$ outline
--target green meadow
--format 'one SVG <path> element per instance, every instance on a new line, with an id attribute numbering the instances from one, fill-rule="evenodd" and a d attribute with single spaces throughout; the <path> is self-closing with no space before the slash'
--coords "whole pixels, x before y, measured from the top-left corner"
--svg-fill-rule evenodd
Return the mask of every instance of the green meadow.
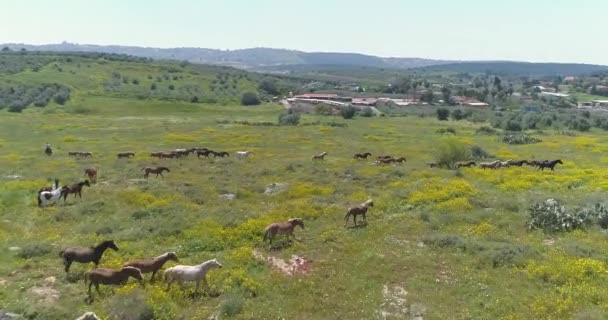
<path id="1" fill-rule="evenodd" d="M 235 124 L 239 121 L 276 123 L 283 107 L 275 105 L 244 107 L 231 103 L 193 103 L 178 99 L 126 96 L 103 87 L 116 69 L 126 74 L 129 68 L 109 67 L 100 81 L 94 73 L 85 78 L 60 81 L 73 91 L 64 107 L 53 103 L 43 108 L 29 107 L 21 113 L 0 112 L 0 308 L 31 319 L 73 319 L 90 310 L 105 319 L 432 319 L 603 319 L 608 313 L 607 234 L 596 224 L 572 231 L 551 233 L 527 229 L 528 207 L 553 197 L 569 208 L 585 207 L 603 201 L 608 187 L 608 137 L 595 129 L 580 135 L 563 135 L 553 131 L 529 132 L 543 142 L 529 145 L 506 145 L 497 136 L 476 134 L 481 124 L 437 120 L 429 117 L 390 117 L 343 119 L 303 115 L 299 126 L 260 126 Z M 209 289 L 197 294 L 192 283 L 166 291 L 161 281 L 142 286 L 131 280 L 124 288 L 102 287 L 102 295 L 87 305 L 83 274 L 93 266 L 75 263 L 67 276 L 57 252 L 69 245 L 90 246 L 113 238 L 121 250 L 106 252 L 100 266 L 118 269 L 125 261 L 176 251 L 181 264 L 197 264 L 216 257 L 225 267 L 208 273 Z M 479 146 L 498 159 L 563 159 L 554 172 L 527 167 L 486 170 L 475 168 L 455 170 L 427 168 L 444 144 Z M 90 167 L 98 168 L 98 183 L 84 189 L 82 200 L 70 196 L 65 204 L 38 209 L 35 193 L 58 177 L 63 185 L 84 180 L 83 169 Z M 297 241 L 289 243 L 278 238 L 274 247 L 262 242 L 263 229 L 270 223 L 296 217 L 304 219 L 306 229 L 295 229 Z M 200 146 L 232 153 L 230 158 L 156 160 L 147 156 L 150 152 Z M 253 252 L 288 260 L 295 254 L 311 261 L 311 271 L 305 274 L 287 275 L 254 257 Z M 366 226 L 345 229 L 343 219 L 348 207 L 373 198 Z M 368 151 L 374 155 L 389 154 L 408 158 L 404 165 L 375 166 L 371 161 L 352 160 L 353 154 Z M 48 64 L 35 75 L 30 70 L 4 77 L 2 81 L 29 83 L 53 78 L 45 72 L 66 74 L 67 66 L 59 73 Z M 143 179 L 141 168 L 153 165 L 168 166 L 171 171 L 162 178 Z M 93 158 L 77 159 L 66 155 L 70 151 L 91 151 Z M 275 194 L 264 194 L 268 185 L 282 183 L 287 188 Z M 116 159 L 116 152 L 135 151 L 135 159 Z M 234 151 L 253 150 L 251 158 L 236 159 Z M 310 157 L 323 151 L 329 152 L 325 161 L 312 161 Z M 45 142 L 52 144 L 54 153 L 50 158 L 43 154 Z M 456 134 L 444 135 L 436 131 L 452 127 Z M 343 127 L 327 124 L 331 121 L 347 124 Z M 224 194 L 235 194 L 233 201 L 223 198 Z M 237 86 L 254 86 L 243 79 Z"/>

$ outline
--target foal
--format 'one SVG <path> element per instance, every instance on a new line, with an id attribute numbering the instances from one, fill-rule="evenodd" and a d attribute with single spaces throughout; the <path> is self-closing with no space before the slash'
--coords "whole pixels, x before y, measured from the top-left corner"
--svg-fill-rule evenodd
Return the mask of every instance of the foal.
<path id="1" fill-rule="evenodd" d="M 118 251 L 119 249 L 113 240 L 107 240 L 96 246 L 87 248 L 83 247 L 71 247 L 60 251 L 59 255 L 63 260 L 65 267 L 65 272 L 68 273 L 72 262 L 87 263 L 93 262 L 97 268 L 104 252 L 109 248 L 113 249 L 114 251 Z"/>
<path id="2" fill-rule="evenodd" d="M 460 168 L 464 167 L 471 168 L 472 166 L 476 166 L 476 163 L 473 161 L 469 161 L 467 162 L 457 162 L 456 164 L 456 168 Z"/>
<path id="3" fill-rule="evenodd" d="M 166 262 L 170 260 L 177 262 L 179 261 L 175 252 L 167 252 L 163 254 L 154 258 L 137 260 L 128 262 L 123 265 L 123 267 L 134 267 L 140 269 L 142 273 L 148 273 L 152 271 L 151 282 L 153 282 L 156 274 L 163 266 Z"/>
<path id="4" fill-rule="evenodd" d="M 100 295 L 99 286 L 100 284 L 109 285 L 123 285 L 127 283 L 129 277 L 133 277 L 143 283 L 143 276 L 141 271 L 137 268 L 128 266 L 118 270 L 103 268 L 97 268 L 90 271 L 85 274 L 84 281 L 86 287 L 88 281 L 88 296 L 92 299 L 91 287 L 94 285 L 99 296 Z"/>
<path id="5" fill-rule="evenodd" d="M 94 168 L 88 168 L 84 170 L 84 175 L 88 176 L 90 180 L 94 183 L 96 182 L 97 176 L 97 170 Z"/>
<path id="6" fill-rule="evenodd" d="M 70 194 L 74 194 L 74 198 L 77 194 L 81 200 L 82 198 L 81 193 L 83 186 L 87 186 L 90 187 L 90 184 L 88 180 L 84 180 L 86 181 L 79 182 L 79 183 L 68 186 L 63 186 L 64 190 L 63 194 L 64 202 L 65 204 L 68 195 Z"/>
<path id="7" fill-rule="evenodd" d="M 159 175 L 164 178 L 163 174 L 161 174 L 165 171 L 170 172 L 169 168 L 165 167 L 145 167 L 140 170 L 143 171 L 144 171 L 144 178 L 146 178 L 147 179 L 150 173 L 155 173 L 157 178 Z"/>
<path id="8" fill-rule="evenodd" d="M 303 220 L 300 218 L 294 218 L 284 222 L 277 222 L 270 225 L 264 230 L 264 234 L 263 241 L 269 240 L 269 243 L 272 244 L 272 240 L 276 234 L 286 234 L 288 238 L 292 237 L 296 238 L 293 232 L 296 226 L 300 226 L 303 230 L 305 228 Z"/>
<path id="9" fill-rule="evenodd" d="M 212 259 L 201 264 L 193 266 L 182 265 L 178 265 L 170 268 L 164 271 L 164 280 L 168 283 L 167 288 L 167 292 L 171 286 L 174 281 L 178 281 L 180 284 L 185 281 L 190 281 L 188 282 L 196 281 L 196 291 L 198 291 L 200 287 L 201 280 L 207 288 L 208 285 L 206 279 L 206 275 L 210 269 L 223 267 L 216 259 Z"/>
<path id="10" fill-rule="evenodd" d="M 350 218 L 350 216 L 353 216 L 354 223 L 356 228 L 357 224 L 357 220 L 356 222 L 357 215 L 362 215 L 365 222 L 366 222 L 366 214 L 368 210 L 369 207 L 373 207 L 373 201 L 370 199 L 365 202 L 359 205 L 349 208 L 344 218 L 345 222 L 344 228 L 345 227 L 346 227 Z"/>
<path id="11" fill-rule="evenodd" d="M 324 157 L 329 153 L 325 152 L 322 152 L 322 153 L 315 155 L 312 157 L 312 160 L 324 160 Z"/>

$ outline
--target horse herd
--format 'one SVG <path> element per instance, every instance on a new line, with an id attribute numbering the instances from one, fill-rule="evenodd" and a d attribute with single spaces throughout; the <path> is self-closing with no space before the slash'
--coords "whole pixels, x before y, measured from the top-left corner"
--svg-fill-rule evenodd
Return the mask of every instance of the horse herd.
<path id="1" fill-rule="evenodd" d="M 503 161 L 497 160 L 490 162 L 481 162 L 477 165 L 478 164 L 474 161 L 458 162 L 453 166 L 458 169 L 463 167 L 470 168 L 476 166 L 483 169 L 492 169 L 505 168 L 513 166 L 521 167 L 524 165 L 535 167 L 539 170 L 544 171 L 545 168 L 550 169 L 552 172 L 557 164 L 563 164 L 562 160 L 560 159 L 550 161 L 548 160 L 539 161 L 537 160 L 511 160 Z M 427 163 L 427 167 L 434 168 L 440 167 L 439 163 L 433 162 Z"/>

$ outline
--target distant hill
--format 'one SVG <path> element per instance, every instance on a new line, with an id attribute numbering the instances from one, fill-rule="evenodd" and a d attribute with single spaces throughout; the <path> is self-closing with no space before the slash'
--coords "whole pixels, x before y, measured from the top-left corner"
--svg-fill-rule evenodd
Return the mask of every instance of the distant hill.
<path id="1" fill-rule="evenodd" d="M 585 64 L 553 63 L 530 63 L 526 62 L 492 61 L 486 62 L 466 62 L 454 63 L 422 67 L 417 69 L 418 71 L 435 72 L 478 73 L 488 73 L 501 75 L 518 76 L 530 75 L 535 76 L 577 75 L 586 74 L 608 70 L 608 66 Z"/>
<path id="2" fill-rule="evenodd" d="M 130 55 L 155 59 L 183 60 L 195 63 L 225 65 L 245 69 L 257 69 L 261 67 L 289 65 L 347 65 L 364 66 L 380 68 L 392 68 L 403 69 L 428 66 L 454 62 L 447 61 L 417 58 L 385 58 L 368 55 L 351 53 L 343 53 L 305 52 L 292 50 L 263 48 L 256 48 L 236 50 L 222 50 L 199 48 L 159 48 L 128 46 L 106 46 L 82 44 L 76 44 L 64 42 L 59 44 L 35 45 L 8 43 L 10 44 L 0 44 L 0 47 L 8 47 L 15 51 L 23 48 L 29 51 L 91 52 L 98 52 Z"/>

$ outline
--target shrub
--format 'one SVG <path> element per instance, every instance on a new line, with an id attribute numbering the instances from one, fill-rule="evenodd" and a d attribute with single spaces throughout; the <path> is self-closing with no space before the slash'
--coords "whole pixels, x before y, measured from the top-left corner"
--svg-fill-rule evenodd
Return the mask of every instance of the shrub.
<path id="1" fill-rule="evenodd" d="M 522 131 L 522 127 L 520 122 L 515 120 L 511 120 L 507 121 L 504 129 L 508 131 Z"/>
<path id="2" fill-rule="evenodd" d="M 448 109 L 442 108 L 440 108 L 436 110 L 437 115 L 437 119 L 441 121 L 447 121 L 450 114 L 450 112 Z"/>
<path id="3" fill-rule="evenodd" d="M 322 104 L 318 104 L 320 105 L 315 106 L 315 113 L 319 115 L 329 116 L 333 114 L 333 109 L 331 106 Z"/>
<path id="4" fill-rule="evenodd" d="M 495 135 L 499 133 L 498 130 L 495 129 L 487 126 L 482 126 L 476 130 L 476 134 L 491 135 Z"/>
<path id="5" fill-rule="evenodd" d="M 528 211 L 529 211 L 528 228 L 532 230 L 537 229 L 541 229 L 547 232 L 569 231 L 582 228 L 592 222 L 593 213 L 588 210 L 581 210 L 577 212 L 571 212 L 567 211 L 565 206 L 561 205 L 556 199 L 548 199 L 545 202 L 531 206 Z"/>
<path id="6" fill-rule="evenodd" d="M 236 294 L 232 294 L 227 297 L 220 305 L 220 311 L 221 315 L 230 317 L 239 314 L 242 310 L 244 302 L 244 296 Z"/>
<path id="7" fill-rule="evenodd" d="M 437 130 L 436 132 L 440 134 L 456 134 L 456 130 L 453 128 L 450 127 L 446 128 L 442 128 Z"/>
<path id="8" fill-rule="evenodd" d="M 449 139 L 441 142 L 438 146 L 436 151 L 435 158 L 436 162 L 441 166 L 452 168 L 456 162 L 466 160 L 470 157 L 463 143 L 453 139 Z"/>
<path id="9" fill-rule="evenodd" d="M 278 119 L 279 125 L 284 126 L 296 126 L 299 124 L 300 120 L 300 114 L 293 112 L 289 113 L 286 113 L 280 114 Z"/>
<path id="10" fill-rule="evenodd" d="M 248 106 L 258 105 L 262 103 L 256 93 L 252 92 L 244 92 L 241 98 L 241 105 Z"/>
<path id="11" fill-rule="evenodd" d="M 534 137 L 532 137 L 526 134 L 522 134 L 518 135 L 506 135 L 501 138 L 502 142 L 505 143 L 513 145 L 533 144 L 542 142 L 542 140 Z"/>
<path id="12" fill-rule="evenodd" d="M 485 151 L 482 147 L 478 146 L 472 146 L 471 149 L 471 157 L 475 159 L 485 159 L 490 157 L 490 154 Z"/>
<path id="13" fill-rule="evenodd" d="M 359 116 L 364 117 L 372 117 L 374 116 L 374 112 L 373 111 L 370 107 L 365 107 L 359 114 Z"/>
<path id="14" fill-rule="evenodd" d="M 457 121 L 462 119 L 466 116 L 465 115 L 462 110 L 458 109 L 452 111 L 451 116 L 452 120 L 456 120 Z"/>
<path id="15" fill-rule="evenodd" d="M 18 256 L 23 259 L 29 259 L 31 258 L 43 256 L 49 254 L 51 251 L 51 246 L 45 243 L 35 243 L 33 244 L 29 244 L 25 246 L 19 251 Z"/>
<path id="16" fill-rule="evenodd" d="M 356 112 L 356 109 L 352 106 L 348 106 L 341 108 L 340 111 L 341 116 L 345 119 L 351 119 L 355 116 Z"/>
<path id="17" fill-rule="evenodd" d="M 151 320 L 155 318 L 154 311 L 145 301 L 144 294 L 139 290 L 132 292 L 122 292 L 113 296 L 109 302 L 105 306 L 110 319 L 131 320 Z"/>

